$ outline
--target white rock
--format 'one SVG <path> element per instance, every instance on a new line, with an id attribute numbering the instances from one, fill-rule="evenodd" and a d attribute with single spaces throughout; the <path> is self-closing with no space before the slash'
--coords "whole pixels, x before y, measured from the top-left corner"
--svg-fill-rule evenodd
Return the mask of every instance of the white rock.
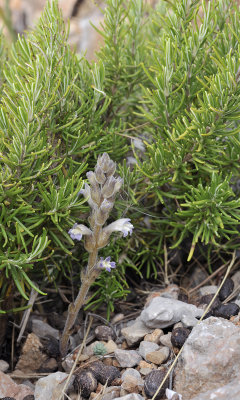
<path id="1" fill-rule="evenodd" d="M 137 351 L 133 350 L 126 350 L 118 349 L 114 351 L 114 354 L 117 360 L 121 367 L 128 367 L 130 368 L 135 366 L 138 365 L 142 358 Z"/>
<path id="2" fill-rule="evenodd" d="M 174 391 L 167 388 L 166 391 L 166 396 L 168 400 L 173 400 L 171 399 L 178 400 L 182 400 L 182 395 L 177 393 Z"/>
<path id="3" fill-rule="evenodd" d="M 129 368 L 125 371 L 124 371 L 121 377 L 122 380 L 124 380 L 126 376 L 130 376 L 129 375 L 133 376 L 138 379 L 141 379 L 141 375 L 140 375 L 139 371 L 136 371 L 138 370 L 131 368 Z"/>
<path id="4" fill-rule="evenodd" d="M 0 360 L 0 371 L 5 372 L 9 369 L 9 365 L 6 361 L 2 360 Z"/>
<path id="5" fill-rule="evenodd" d="M 217 292 L 218 288 L 216 285 L 206 285 L 208 286 L 204 286 L 199 289 L 199 291 L 198 291 L 200 296 L 202 296 L 211 294 L 215 294 Z"/>
<path id="6" fill-rule="evenodd" d="M 232 379 L 239 377 L 240 363 L 240 328 L 229 321 L 225 319 L 221 318 L 210 317 L 199 324 L 192 330 L 185 343 L 175 371 L 175 379 L 174 390 L 182 395 L 184 400 L 188 400 L 206 391 L 218 389 L 220 385 L 228 385 Z M 230 399 L 227 395 L 224 399 Z"/>
<path id="7" fill-rule="evenodd" d="M 204 311 L 191 304 L 188 304 L 178 300 L 161 297 L 155 297 L 150 303 L 142 312 L 140 316 L 141 320 L 147 327 L 152 328 L 163 328 L 171 326 L 180 321 L 187 327 L 191 327 L 196 325 L 198 321 L 195 317 L 201 317 Z"/>
<path id="8" fill-rule="evenodd" d="M 121 332 L 128 344 L 130 346 L 134 344 L 139 342 L 142 338 L 143 339 L 146 334 L 150 333 L 154 330 L 150 328 L 149 328 L 144 324 L 140 318 L 141 317 L 138 317 L 133 324 L 122 329 Z"/>
<path id="9" fill-rule="evenodd" d="M 147 354 L 155 351 L 159 349 L 159 345 L 153 342 L 143 341 L 140 344 L 139 349 L 139 353 L 146 361 L 146 358 Z"/>
<path id="10" fill-rule="evenodd" d="M 68 378 L 68 374 L 61 372 L 57 372 L 49 375 L 38 380 L 36 383 L 34 395 L 35 396 L 35 400 L 57 400 L 60 395 L 66 383 L 66 379 Z M 74 375 L 73 375 L 69 384 L 69 386 L 71 385 L 74 379 Z"/>

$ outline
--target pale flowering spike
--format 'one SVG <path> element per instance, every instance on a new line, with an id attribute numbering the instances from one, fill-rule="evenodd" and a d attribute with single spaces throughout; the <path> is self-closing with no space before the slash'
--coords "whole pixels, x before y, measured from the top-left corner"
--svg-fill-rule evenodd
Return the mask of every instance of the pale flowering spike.
<path id="1" fill-rule="evenodd" d="M 96 177 L 93 171 L 90 171 L 86 173 L 86 175 L 90 183 L 90 184 L 95 185 L 97 184 Z"/>
<path id="2" fill-rule="evenodd" d="M 116 167 L 116 163 L 114 161 L 110 160 L 108 167 L 107 176 L 113 175 L 115 173 Z"/>
<path id="3" fill-rule="evenodd" d="M 84 225 L 75 223 L 72 228 L 67 232 L 74 241 L 75 239 L 80 241 L 81 240 L 83 235 L 92 235 L 92 231 Z"/>
<path id="4" fill-rule="evenodd" d="M 102 193 L 103 197 L 108 198 L 112 196 L 117 193 L 120 189 L 123 183 L 123 179 L 119 177 L 117 178 L 115 178 L 112 176 L 109 177 L 102 189 Z"/>
<path id="5" fill-rule="evenodd" d="M 80 190 L 78 193 L 80 195 L 81 193 L 84 197 L 84 198 L 88 199 L 90 196 L 90 187 L 86 182 L 85 184 L 85 188 Z"/>
<path id="6" fill-rule="evenodd" d="M 108 171 L 109 167 L 109 163 L 111 160 L 108 154 L 107 153 L 103 153 L 103 155 L 99 157 L 98 158 L 97 165 L 101 168 L 104 173 Z"/>
<path id="7" fill-rule="evenodd" d="M 97 165 L 95 168 L 95 175 L 96 179 L 99 184 L 104 184 L 106 180 L 105 174 L 102 172 L 101 168 Z"/>
<path id="8" fill-rule="evenodd" d="M 80 190 L 78 193 L 78 194 L 82 194 L 87 201 L 91 208 L 95 208 L 96 206 L 96 205 L 93 201 L 91 197 L 91 190 L 90 186 L 86 183 L 85 184 L 85 188 Z"/>
<path id="9" fill-rule="evenodd" d="M 100 260 L 97 265 L 98 268 L 104 269 L 109 272 L 111 272 L 111 269 L 116 268 L 116 264 L 115 262 L 111 262 L 111 257 L 108 257 L 104 260 L 101 256 Z"/>
<path id="10" fill-rule="evenodd" d="M 129 233 L 131 236 L 133 228 L 133 226 L 130 222 L 130 219 L 128 218 L 121 218 L 123 219 L 118 219 L 118 220 L 105 227 L 103 230 L 105 232 L 111 234 L 112 232 L 119 231 L 123 233 L 123 237 L 126 237 Z"/>

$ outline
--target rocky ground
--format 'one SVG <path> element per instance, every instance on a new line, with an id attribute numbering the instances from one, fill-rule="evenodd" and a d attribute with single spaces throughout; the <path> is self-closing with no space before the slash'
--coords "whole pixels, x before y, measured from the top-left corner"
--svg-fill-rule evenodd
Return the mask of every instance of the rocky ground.
<path id="1" fill-rule="evenodd" d="M 189 278 L 195 287 L 181 291 L 178 285 L 172 284 L 164 288 L 151 291 L 147 296 L 137 294 L 134 302 L 122 304 L 123 313 L 113 314 L 109 324 L 101 314 L 89 314 L 84 323 L 81 315 L 75 326 L 75 331 L 71 338 L 71 350 L 65 359 L 60 358 L 58 340 L 64 324 L 64 317 L 56 313 L 41 314 L 37 309 L 30 315 L 25 329 L 17 339 L 11 336 L 14 355 L 13 372 L 11 372 L 11 361 L 0 360 L 0 398 L 7 400 L 64 400 L 63 393 L 68 394 L 64 399 L 77 400 L 83 399 L 100 400 L 136 400 L 149 399 L 196 400 L 221 399 L 236 400 L 240 399 L 240 319 L 239 306 L 240 270 L 233 273 L 232 277 L 226 280 L 206 316 L 199 322 L 209 302 L 213 299 L 218 288 L 202 269 L 197 267 Z M 155 394 L 168 372 L 168 376 L 157 395 Z"/>

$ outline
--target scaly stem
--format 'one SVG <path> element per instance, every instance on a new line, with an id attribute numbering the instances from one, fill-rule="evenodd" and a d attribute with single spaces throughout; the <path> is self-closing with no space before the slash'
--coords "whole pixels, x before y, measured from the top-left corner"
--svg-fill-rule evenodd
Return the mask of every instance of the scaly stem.
<path id="1" fill-rule="evenodd" d="M 96 226 L 94 230 L 94 235 L 96 239 L 96 248 L 89 255 L 88 265 L 85 273 L 83 273 L 81 285 L 77 297 L 74 302 L 69 305 L 67 318 L 60 342 L 60 351 L 62 356 L 66 356 L 68 348 L 68 343 L 72 328 L 76 320 L 78 313 L 85 302 L 87 294 L 91 285 L 92 285 L 101 272 L 94 268 L 97 262 L 98 251 L 97 244 L 100 227 Z"/>

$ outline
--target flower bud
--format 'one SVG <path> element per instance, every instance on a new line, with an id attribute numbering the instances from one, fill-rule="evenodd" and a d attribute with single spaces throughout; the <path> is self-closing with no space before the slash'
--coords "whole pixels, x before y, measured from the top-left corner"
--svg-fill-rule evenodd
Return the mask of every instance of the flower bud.
<path id="1" fill-rule="evenodd" d="M 96 166 L 95 171 L 95 175 L 96 179 L 99 184 L 104 184 L 106 180 L 105 174 L 103 172 L 101 168 L 102 167 Z"/>
<path id="2" fill-rule="evenodd" d="M 102 189 L 102 194 L 104 198 L 108 198 L 112 196 L 121 188 L 123 181 L 119 176 L 117 179 L 112 176 L 110 176 L 106 182 Z"/>
<path id="3" fill-rule="evenodd" d="M 100 189 L 98 185 L 92 185 L 90 191 L 92 201 L 98 205 L 99 207 L 101 200 L 101 194 Z"/>
<path id="4" fill-rule="evenodd" d="M 107 153 L 103 153 L 103 155 L 98 157 L 97 165 L 101 168 L 104 173 L 108 171 L 110 159 L 109 155 Z"/>
<path id="5" fill-rule="evenodd" d="M 90 171 L 86 173 L 86 175 L 91 185 L 96 186 L 97 184 L 96 177 L 93 171 Z"/>
<path id="6" fill-rule="evenodd" d="M 93 226 L 95 225 L 93 224 L 102 225 L 100 226 L 104 225 L 109 216 L 110 212 L 113 207 L 113 203 L 108 202 L 106 199 L 102 202 L 100 208 L 96 209 L 92 214 L 90 223 L 94 225 L 90 225 Z"/>
<path id="7" fill-rule="evenodd" d="M 114 161 L 110 160 L 108 167 L 107 175 L 108 177 L 114 174 L 116 169 L 116 163 Z"/>
<path id="8" fill-rule="evenodd" d="M 86 182 L 85 185 L 85 189 L 81 189 L 79 192 L 79 194 L 82 194 L 86 200 L 87 200 L 89 205 L 90 205 L 90 207 L 94 209 L 96 206 L 94 202 L 92 200 L 90 187 Z"/>

